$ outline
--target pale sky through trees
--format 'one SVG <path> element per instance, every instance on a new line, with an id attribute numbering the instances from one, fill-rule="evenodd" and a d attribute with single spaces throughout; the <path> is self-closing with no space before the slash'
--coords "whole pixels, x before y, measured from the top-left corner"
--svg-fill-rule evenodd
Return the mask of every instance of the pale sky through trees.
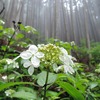
<path id="1" fill-rule="evenodd" d="M 85 39 L 89 41 L 100 41 L 100 0 L 2 0 L 0 1 L 4 1 L 5 7 L 5 11 L 0 16 L 6 21 L 7 25 L 8 26 L 12 26 L 12 20 L 15 20 L 16 22 L 21 21 L 25 25 L 29 25 L 34 27 L 40 32 L 40 36 L 38 38 L 39 42 L 40 40 L 43 41 L 44 39 L 51 38 L 55 38 L 60 39 L 64 41 L 74 41 L 79 44 L 82 39 Z M 26 35 L 27 37 L 32 38 L 33 38 L 32 35 Z"/>

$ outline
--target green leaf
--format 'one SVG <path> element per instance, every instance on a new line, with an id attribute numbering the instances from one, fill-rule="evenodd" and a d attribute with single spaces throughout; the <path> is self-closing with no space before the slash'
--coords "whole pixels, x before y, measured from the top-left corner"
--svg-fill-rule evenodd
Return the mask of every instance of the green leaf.
<path id="1" fill-rule="evenodd" d="M 94 97 L 99 97 L 100 99 L 100 94 L 94 94 Z"/>
<path id="2" fill-rule="evenodd" d="M 31 32 L 32 30 L 32 33 L 36 34 L 40 34 L 39 33 L 35 28 L 32 28 Z"/>
<path id="3" fill-rule="evenodd" d="M 5 51 L 7 47 L 6 45 L 2 46 L 1 45 L 1 50 L 4 50 Z"/>
<path id="4" fill-rule="evenodd" d="M 78 89 L 82 91 L 82 93 L 85 93 L 86 87 L 86 86 L 81 83 L 81 80 L 80 82 L 76 82 L 75 84 Z"/>
<path id="5" fill-rule="evenodd" d="M 3 30 L 3 26 L 0 25 L 0 30 Z"/>
<path id="6" fill-rule="evenodd" d="M 68 74 L 60 74 L 62 73 L 58 74 L 58 79 L 64 79 L 65 78 L 66 79 L 73 84 L 75 84 L 75 79 L 72 75 Z"/>
<path id="7" fill-rule="evenodd" d="M 77 79 L 72 76 L 73 75 L 67 74 L 58 74 L 58 80 L 61 80 L 66 79 L 64 80 L 68 79 L 66 80 L 71 83 L 77 88 L 83 92 L 85 92 L 86 87 L 83 83 L 87 82 L 87 80 L 83 79 L 78 79 L 80 78 Z"/>
<path id="8" fill-rule="evenodd" d="M 20 39 L 24 38 L 24 35 L 22 33 L 18 33 L 17 35 L 16 33 L 16 39 Z"/>
<path id="9" fill-rule="evenodd" d="M 91 82 L 89 85 L 91 89 L 96 88 L 94 87 L 98 86 L 98 82 Z"/>
<path id="10" fill-rule="evenodd" d="M 96 69 L 95 68 L 95 72 L 100 73 L 100 68 Z"/>
<path id="11" fill-rule="evenodd" d="M 19 85 L 24 84 L 28 84 L 33 85 L 33 83 L 31 82 L 9 82 L 11 83 L 0 84 L 0 91 L 4 90 L 5 89 L 10 87 L 11 86 Z"/>
<path id="12" fill-rule="evenodd" d="M 88 95 L 86 100 L 96 100 L 90 95 Z"/>
<path id="13" fill-rule="evenodd" d="M 35 34 L 38 34 L 38 31 L 34 28 L 30 26 L 26 26 L 25 29 L 26 32 L 30 33 L 31 32 Z"/>
<path id="14" fill-rule="evenodd" d="M 25 26 L 21 24 L 20 25 L 20 30 L 24 31 L 25 30 Z"/>
<path id="15" fill-rule="evenodd" d="M 22 91 L 34 93 L 35 91 L 34 92 L 33 88 L 25 87 L 26 86 L 22 86 L 20 87 L 19 85 L 18 90 L 18 91 Z"/>
<path id="16" fill-rule="evenodd" d="M 28 99 L 32 100 L 36 100 L 37 96 L 36 98 L 36 93 L 32 93 L 23 91 L 19 91 L 17 92 L 16 92 L 10 96 L 13 97 L 24 99 L 26 100 L 26 99 L 30 100 Z"/>
<path id="17" fill-rule="evenodd" d="M 2 32 L 9 35 L 12 35 L 14 33 L 14 29 L 12 28 L 7 28 Z"/>
<path id="18" fill-rule="evenodd" d="M 49 97 L 51 97 L 51 100 L 54 100 L 60 98 L 58 97 L 59 93 L 57 92 L 51 91 L 47 91 L 47 92 L 46 96 Z"/>
<path id="19" fill-rule="evenodd" d="M 38 78 L 37 82 L 40 86 L 44 86 L 45 85 L 46 77 L 47 72 L 45 71 L 41 72 L 39 75 L 38 73 Z M 53 73 L 49 73 L 48 80 L 47 84 L 50 84 L 55 82 L 57 78 L 57 75 Z"/>
<path id="20" fill-rule="evenodd" d="M 75 88 L 70 84 L 66 82 L 58 81 L 57 84 L 62 88 L 70 95 L 76 100 L 85 100 L 84 96 Z"/>
<path id="21" fill-rule="evenodd" d="M 11 80 L 15 79 L 16 75 L 14 74 L 10 74 L 9 76 L 8 74 L 8 79 Z"/>

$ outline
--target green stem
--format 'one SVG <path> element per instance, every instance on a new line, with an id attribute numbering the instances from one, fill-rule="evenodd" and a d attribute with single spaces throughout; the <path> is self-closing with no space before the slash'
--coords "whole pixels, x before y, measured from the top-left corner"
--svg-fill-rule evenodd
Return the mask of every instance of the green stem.
<path id="1" fill-rule="evenodd" d="M 14 35 L 15 35 L 16 32 L 14 30 L 14 32 L 9 40 L 5 51 L 4 50 L 3 59 L 8 52 L 8 49 L 12 40 Z"/>
<path id="2" fill-rule="evenodd" d="M 46 79 L 45 83 L 44 88 L 44 95 L 43 100 L 46 100 L 46 97 L 47 85 L 49 73 L 48 69 L 47 72 Z"/>
<path id="3" fill-rule="evenodd" d="M 8 42 L 6 49 L 3 54 L 3 58 L 5 58 L 5 57 L 8 52 L 9 47 L 14 35 L 15 35 L 16 31 L 15 33 L 15 30 Z M 9 82 L 8 77 L 8 65 L 7 67 L 7 71 L 6 72 L 7 78 L 7 82 Z"/>

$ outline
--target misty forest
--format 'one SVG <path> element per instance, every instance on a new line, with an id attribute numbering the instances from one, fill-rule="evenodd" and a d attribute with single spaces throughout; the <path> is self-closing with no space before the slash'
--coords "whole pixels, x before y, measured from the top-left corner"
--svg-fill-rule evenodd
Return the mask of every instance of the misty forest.
<path id="1" fill-rule="evenodd" d="M 100 0 L 0 0 L 0 100 L 100 100 Z"/>

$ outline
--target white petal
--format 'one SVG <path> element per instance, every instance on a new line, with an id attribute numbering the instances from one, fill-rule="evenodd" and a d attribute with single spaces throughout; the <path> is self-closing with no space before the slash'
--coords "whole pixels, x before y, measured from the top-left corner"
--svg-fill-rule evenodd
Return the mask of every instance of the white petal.
<path id="1" fill-rule="evenodd" d="M 2 79 L 6 80 L 7 78 L 6 74 L 5 76 L 2 76 Z"/>
<path id="2" fill-rule="evenodd" d="M 67 73 L 69 72 L 68 69 L 67 65 L 64 65 L 64 72 Z"/>
<path id="3" fill-rule="evenodd" d="M 31 65 L 28 69 L 29 76 L 30 75 L 32 75 L 34 71 L 34 67 L 32 66 Z"/>
<path id="4" fill-rule="evenodd" d="M 60 55 L 59 58 L 62 62 L 64 58 L 64 56 L 62 55 Z"/>
<path id="5" fill-rule="evenodd" d="M 73 68 L 71 66 L 65 65 L 64 65 L 64 72 L 66 73 L 70 72 L 68 73 L 73 74 L 74 72 Z"/>
<path id="6" fill-rule="evenodd" d="M 68 53 L 66 49 L 62 48 L 60 48 L 61 52 L 66 55 L 68 55 Z"/>
<path id="7" fill-rule="evenodd" d="M 38 52 L 34 55 L 39 58 L 43 58 L 44 57 L 44 53 L 40 52 Z"/>
<path id="8" fill-rule="evenodd" d="M 19 65 L 17 61 L 15 64 L 16 68 L 19 68 Z"/>
<path id="9" fill-rule="evenodd" d="M 59 58 L 63 63 L 69 65 L 73 64 L 73 61 L 71 60 L 72 58 L 72 56 L 68 55 L 60 55 Z"/>
<path id="10" fill-rule="evenodd" d="M 38 50 L 38 49 L 35 45 L 31 45 L 28 50 L 33 54 L 35 54 Z"/>
<path id="11" fill-rule="evenodd" d="M 56 63 L 54 63 L 53 65 L 53 69 L 56 73 L 57 71 L 57 67 L 58 67 Z"/>
<path id="12" fill-rule="evenodd" d="M 35 56 L 31 58 L 31 62 L 35 68 L 39 67 L 40 65 L 40 60 L 36 57 Z"/>
<path id="13" fill-rule="evenodd" d="M 63 68 L 63 65 L 60 66 L 54 70 L 57 72 Z"/>
<path id="14" fill-rule="evenodd" d="M 66 58 L 66 61 L 64 63 L 68 65 L 70 65 L 74 64 L 72 60 L 72 56 L 68 55 Z"/>
<path id="15" fill-rule="evenodd" d="M 20 55 L 21 58 L 24 59 L 29 59 L 32 55 L 32 53 L 27 50 L 28 51 L 23 51 Z"/>
<path id="16" fill-rule="evenodd" d="M 27 61 L 22 65 L 26 68 L 28 68 L 31 64 L 32 63 L 28 60 L 29 61 Z"/>
<path id="17" fill-rule="evenodd" d="M 27 59 L 22 59 L 21 62 L 21 64 L 23 64 L 28 61 L 30 60 Z"/>
<path id="18" fill-rule="evenodd" d="M 75 72 L 73 68 L 72 69 L 71 65 L 69 69 L 71 74 L 73 74 Z"/>
<path id="19" fill-rule="evenodd" d="M 11 59 L 6 59 L 7 64 L 9 64 L 13 63 L 13 60 Z"/>
<path id="20" fill-rule="evenodd" d="M 19 66 L 18 62 L 13 62 L 13 68 L 19 68 Z"/>
<path id="21" fill-rule="evenodd" d="M 66 56 L 64 55 L 60 55 L 59 58 L 62 62 L 66 62 Z"/>

